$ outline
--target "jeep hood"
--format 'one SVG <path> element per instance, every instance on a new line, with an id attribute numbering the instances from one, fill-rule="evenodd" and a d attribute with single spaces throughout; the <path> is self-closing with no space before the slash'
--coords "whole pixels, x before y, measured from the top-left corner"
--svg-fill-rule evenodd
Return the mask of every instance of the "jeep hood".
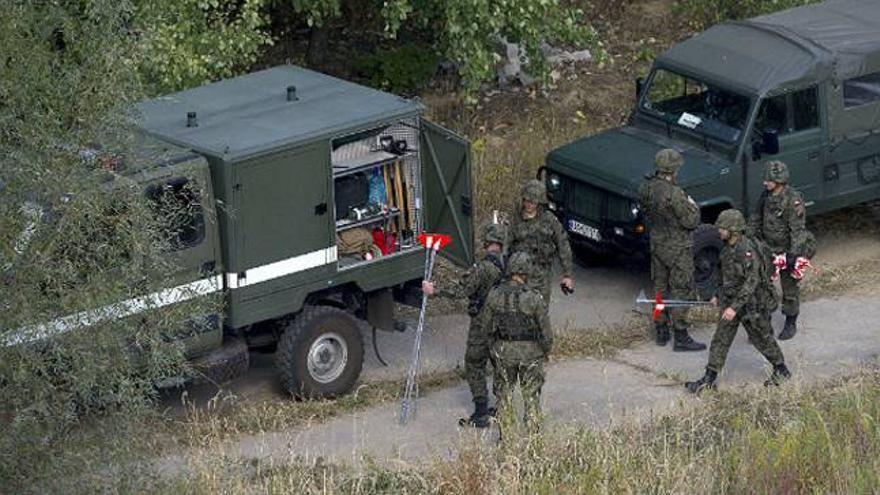
<path id="1" fill-rule="evenodd" d="M 682 187 L 687 188 L 710 182 L 729 171 L 730 164 L 719 157 L 681 142 L 671 140 L 666 137 L 633 127 L 624 127 L 606 131 L 579 140 L 554 150 L 547 156 L 547 168 L 565 175 L 626 197 L 634 198 L 646 175 L 654 169 L 654 155 L 663 148 L 673 148 L 682 153 L 685 162 L 678 175 L 678 182 Z"/>

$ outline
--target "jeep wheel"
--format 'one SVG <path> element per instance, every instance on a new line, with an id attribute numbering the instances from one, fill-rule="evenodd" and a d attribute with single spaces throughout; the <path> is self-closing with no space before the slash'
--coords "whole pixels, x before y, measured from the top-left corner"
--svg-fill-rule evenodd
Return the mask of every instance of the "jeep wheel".
<path id="1" fill-rule="evenodd" d="M 278 343 L 276 354 L 276 362 L 284 389 L 297 398 L 329 398 L 348 392 L 359 377 L 363 363 L 363 348 L 361 336 L 356 320 L 346 312 L 333 307 L 307 307 L 288 324 Z"/>
<path id="2" fill-rule="evenodd" d="M 720 278 L 720 254 L 723 244 L 718 234 L 717 228 L 710 224 L 702 224 L 694 231 L 693 238 L 694 244 L 693 248 L 694 258 L 694 276 L 698 297 L 703 300 L 709 300 L 714 294 Z"/>

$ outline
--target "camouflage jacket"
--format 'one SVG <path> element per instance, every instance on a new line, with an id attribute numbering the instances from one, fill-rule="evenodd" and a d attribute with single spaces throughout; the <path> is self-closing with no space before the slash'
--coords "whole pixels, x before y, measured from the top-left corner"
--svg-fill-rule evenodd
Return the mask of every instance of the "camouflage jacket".
<path id="1" fill-rule="evenodd" d="M 805 205 L 801 193 L 787 186 L 778 194 L 764 193 L 759 200 L 756 209 L 749 222 L 749 234 L 764 241 L 774 253 L 790 252 L 799 255 L 803 254 L 805 234 Z"/>
<path id="2" fill-rule="evenodd" d="M 558 259 L 564 276 L 571 276 L 573 269 L 572 253 L 566 232 L 557 218 L 549 211 L 542 207 L 533 219 L 525 219 L 520 215 L 515 215 L 515 219 L 509 231 L 509 253 L 526 252 L 532 259 L 533 263 L 543 269 L 549 268 L 553 263 L 554 259 Z"/>
<path id="3" fill-rule="evenodd" d="M 721 274 L 717 297 L 721 308 L 731 307 L 738 312 L 747 306 L 756 308 L 760 284 L 770 284 L 769 279 L 765 281 L 762 276 L 762 262 L 761 255 L 754 243 L 749 237 L 741 235 L 734 245 L 725 244 L 720 254 Z"/>
<path id="4" fill-rule="evenodd" d="M 692 232 L 700 223 L 700 211 L 698 205 L 677 185 L 656 175 L 650 175 L 639 189 L 640 205 L 647 218 L 652 246 L 661 245 L 682 248 L 692 246 Z"/>
<path id="5" fill-rule="evenodd" d="M 469 299 L 468 312 L 470 316 L 476 316 L 481 310 L 491 289 L 500 282 L 504 271 L 504 262 L 501 254 L 487 253 L 482 259 L 470 268 L 449 293 L 454 297 L 463 297 Z"/>
<path id="6" fill-rule="evenodd" d="M 490 290 L 483 313 L 487 321 L 491 326 L 490 330 L 493 338 L 503 340 L 533 341 L 539 344 L 545 354 L 550 352 L 553 341 L 553 337 L 548 313 L 545 308 L 546 302 L 538 289 L 509 280 L 502 284 L 497 286 Z"/>

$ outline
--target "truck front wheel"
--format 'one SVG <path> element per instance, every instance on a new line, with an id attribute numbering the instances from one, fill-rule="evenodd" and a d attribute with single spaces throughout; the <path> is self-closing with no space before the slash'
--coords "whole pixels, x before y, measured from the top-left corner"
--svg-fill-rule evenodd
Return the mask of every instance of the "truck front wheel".
<path id="1" fill-rule="evenodd" d="M 698 295 L 703 300 L 708 300 L 714 295 L 720 279 L 720 253 L 723 246 L 716 227 L 710 224 L 700 224 L 693 234 L 694 272 L 695 283 Z"/>
<path id="2" fill-rule="evenodd" d="M 363 346 L 360 332 L 356 320 L 346 312 L 332 307 L 307 307 L 287 325 L 278 343 L 276 361 L 284 389 L 297 398 L 329 398 L 348 392 L 359 377 L 363 363 Z"/>

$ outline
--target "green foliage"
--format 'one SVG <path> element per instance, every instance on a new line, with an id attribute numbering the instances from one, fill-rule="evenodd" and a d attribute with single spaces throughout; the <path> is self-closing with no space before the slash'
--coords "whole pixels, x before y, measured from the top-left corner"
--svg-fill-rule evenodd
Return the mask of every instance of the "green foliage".
<path id="1" fill-rule="evenodd" d="M 702 30 L 714 24 L 729 20 L 742 19 L 817 2 L 820 0 L 677 0 L 674 9 L 679 16 L 688 19 L 688 23 L 696 30 Z"/>
<path id="2" fill-rule="evenodd" d="M 411 43 L 396 48 L 381 50 L 360 60 L 358 64 L 358 70 L 365 75 L 370 85 L 399 94 L 413 93 L 422 87 L 435 73 L 438 61 L 436 54 L 431 50 L 425 47 Z"/>
<path id="3" fill-rule="evenodd" d="M 341 14 L 340 6 L 341 0 L 275 0 L 279 2 L 288 1 L 292 1 L 295 12 L 305 15 L 309 26 L 321 26 L 329 20 L 337 17 Z"/>
<path id="4" fill-rule="evenodd" d="M 527 60 L 527 70 L 539 77 L 546 77 L 550 72 L 540 47 L 542 42 L 579 46 L 588 46 L 602 55 L 597 35 L 591 27 L 583 24 L 584 12 L 558 0 L 459 0 L 439 2 L 431 2 L 427 0 L 397 1 L 385 3 L 384 15 L 387 20 L 386 30 L 390 36 L 396 35 L 403 22 L 411 16 L 419 16 L 416 20 L 423 25 L 433 27 L 440 53 L 447 58 L 459 64 L 459 71 L 468 90 L 475 90 L 480 83 L 493 78 L 495 65 L 499 62 L 496 40 L 500 37 L 523 46 Z"/>
<path id="5" fill-rule="evenodd" d="M 137 167 L 130 106 L 143 95 L 134 61 L 139 41 L 127 33 L 134 5 L 116 0 L 95 0 L 78 2 L 17 2 L 7 7 L 0 19 L 0 208 L 0 418 L 4 434 L 0 439 L 1 466 L 14 466 L 7 458 L 22 441 L 51 443 L 56 434 L 94 412 L 112 410 L 137 411 L 155 394 L 154 382 L 183 370 L 182 348 L 163 337 L 182 327 L 190 314 L 203 314 L 214 307 L 211 302 L 196 302 L 143 313 L 136 318 L 109 321 L 66 332 L 62 318 L 168 287 L 175 269 L 168 255 L 172 236 L 160 228 L 164 219 L 150 208 L 141 186 L 107 167 L 118 159 Z M 6 345 L 13 336 L 33 336 L 40 329 L 60 331 L 56 336 L 22 345 Z"/>
<path id="6" fill-rule="evenodd" d="M 604 54 L 596 33 L 585 21 L 585 12 L 561 0 L 387 0 L 371 0 L 357 5 L 358 9 L 369 11 L 373 9 L 380 12 L 385 36 L 392 38 L 413 36 L 424 41 L 423 46 L 431 55 L 445 58 L 457 64 L 466 89 L 474 90 L 482 83 L 494 77 L 494 69 L 499 60 L 497 52 L 499 37 L 524 46 L 529 72 L 538 77 L 547 77 L 549 73 L 545 58 L 540 48 L 542 42 L 590 48 L 604 61 Z M 409 77 L 427 73 L 420 70 L 428 55 L 417 57 L 410 53 L 413 48 L 404 44 L 400 54 L 392 55 L 393 62 L 377 62 L 377 77 L 384 86 L 397 86 L 397 80 L 403 80 L 403 86 L 414 86 Z M 277 4 L 291 1 L 296 12 L 306 15 L 309 25 L 323 25 L 329 20 L 343 15 L 339 0 L 276 0 Z M 404 68 L 402 63 L 416 62 L 416 68 Z M 365 26 L 349 25 L 350 30 L 364 30 Z"/>
<path id="7" fill-rule="evenodd" d="M 139 48 L 134 59 L 151 93 L 160 94 L 195 86 L 209 81 L 236 75 L 244 71 L 257 60 L 263 47 L 273 42 L 265 30 L 267 19 L 263 12 L 265 0 L 135 0 L 134 24 L 140 35 Z M 305 5 L 327 3 L 305 0 L 295 3 Z"/>

